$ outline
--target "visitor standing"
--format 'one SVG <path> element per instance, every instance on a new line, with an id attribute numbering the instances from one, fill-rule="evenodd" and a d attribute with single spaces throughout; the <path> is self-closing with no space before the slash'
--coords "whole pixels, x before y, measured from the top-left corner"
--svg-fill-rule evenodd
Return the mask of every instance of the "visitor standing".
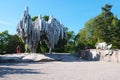
<path id="1" fill-rule="evenodd" d="M 16 51 L 17 53 L 21 53 L 20 46 L 19 44 L 16 49 Z"/>

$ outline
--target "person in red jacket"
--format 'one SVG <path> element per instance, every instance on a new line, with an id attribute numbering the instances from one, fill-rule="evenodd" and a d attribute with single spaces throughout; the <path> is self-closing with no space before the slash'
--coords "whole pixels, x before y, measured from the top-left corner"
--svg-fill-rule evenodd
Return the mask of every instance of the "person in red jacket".
<path id="1" fill-rule="evenodd" d="M 18 53 L 21 53 L 20 46 L 18 45 L 16 49 L 17 54 Z"/>

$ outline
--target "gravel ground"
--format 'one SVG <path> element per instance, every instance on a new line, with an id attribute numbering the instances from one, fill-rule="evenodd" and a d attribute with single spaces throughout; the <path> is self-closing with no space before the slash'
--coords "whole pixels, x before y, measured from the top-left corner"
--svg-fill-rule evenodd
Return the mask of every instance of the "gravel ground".
<path id="1" fill-rule="evenodd" d="M 52 62 L 37 62 L 21 63 L 0 63 L 0 80 L 120 80 L 120 64 L 118 63 L 107 62 L 99 61 L 88 61 L 90 62 L 84 61 L 80 61 L 66 62 L 54 61 Z"/>

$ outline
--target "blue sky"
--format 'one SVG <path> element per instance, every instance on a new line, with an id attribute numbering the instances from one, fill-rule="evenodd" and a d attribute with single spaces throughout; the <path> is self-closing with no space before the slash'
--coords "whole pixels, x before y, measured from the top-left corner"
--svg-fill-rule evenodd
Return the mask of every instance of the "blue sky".
<path id="1" fill-rule="evenodd" d="M 68 27 L 69 31 L 74 31 L 76 35 L 79 31 L 79 30 L 83 28 L 86 21 L 87 21 L 91 18 L 93 18 L 101 13 L 101 7 L 105 5 L 105 4 L 109 4 L 113 5 L 112 9 L 111 11 L 115 14 L 113 15 L 117 15 L 120 20 L 120 0 L 0 0 L 0 32 L 4 31 L 5 30 L 9 30 L 7 31 L 11 34 L 16 34 L 16 25 L 17 25 L 19 21 L 22 17 L 24 10 L 25 6 L 28 6 L 29 8 L 29 14 L 32 16 L 42 15 L 42 16 L 46 15 L 50 15 L 51 14 L 61 22 L 63 23 L 65 27 Z"/>

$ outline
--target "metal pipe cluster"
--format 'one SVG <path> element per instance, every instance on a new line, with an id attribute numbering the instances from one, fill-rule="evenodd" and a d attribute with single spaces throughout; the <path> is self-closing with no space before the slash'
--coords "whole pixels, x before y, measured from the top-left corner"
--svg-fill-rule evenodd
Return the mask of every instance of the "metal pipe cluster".
<path id="1" fill-rule="evenodd" d="M 27 48 L 33 53 L 36 52 L 37 47 L 39 42 L 44 40 L 46 43 L 49 49 L 49 53 L 53 52 L 52 51 L 52 48 L 54 48 L 54 45 L 57 44 L 57 43 L 61 37 L 61 39 L 62 39 L 66 37 L 66 30 L 64 26 L 56 19 L 52 16 L 49 16 L 49 20 L 47 21 L 45 21 L 43 17 L 39 16 L 38 17 L 35 21 L 32 21 L 31 16 L 30 16 L 28 11 L 28 7 L 26 7 L 22 18 L 18 24 L 17 27 L 17 33 L 20 38 L 21 38 L 24 43 L 26 43 Z"/>

